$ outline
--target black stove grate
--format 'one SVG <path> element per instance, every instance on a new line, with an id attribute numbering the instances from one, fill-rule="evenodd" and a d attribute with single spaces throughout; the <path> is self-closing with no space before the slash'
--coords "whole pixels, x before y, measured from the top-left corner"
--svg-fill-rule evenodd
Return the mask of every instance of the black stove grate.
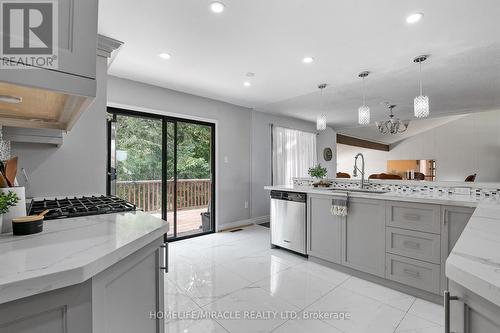
<path id="1" fill-rule="evenodd" d="M 49 211 L 45 216 L 45 220 L 94 215 L 132 211 L 136 211 L 136 206 L 124 200 L 114 196 L 92 196 L 88 197 L 79 197 L 59 199 L 53 199 L 33 200 L 30 206 L 29 215 L 36 215 L 48 209 Z"/>

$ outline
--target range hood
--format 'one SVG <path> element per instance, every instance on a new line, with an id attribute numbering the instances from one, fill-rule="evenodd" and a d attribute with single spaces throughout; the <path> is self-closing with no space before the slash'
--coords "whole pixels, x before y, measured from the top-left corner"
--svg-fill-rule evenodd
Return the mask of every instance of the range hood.
<path id="1" fill-rule="evenodd" d="M 78 119 L 83 111 L 90 106 L 94 99 L 94 96 L 84 96 L 55 91 L 18 85 L 10 83 L 0 82 L 0 125 L 7 126 L 29 128 L 46 128 L 66 130 L 69 131 Z"/>

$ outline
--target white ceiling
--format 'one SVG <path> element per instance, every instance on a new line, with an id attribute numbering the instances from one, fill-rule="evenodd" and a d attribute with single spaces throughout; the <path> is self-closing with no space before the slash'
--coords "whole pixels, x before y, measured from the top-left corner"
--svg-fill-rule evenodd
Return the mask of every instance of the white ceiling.
<path id="1" fill-rule="evenodd" d="M 262 110 L 313 121 L 318 113 L 326 113 L 329 124 L 336 128 L 354 127 L 357 120 L 357 108 L 361 102 L 361 84 L 357 74 L 364 69 L 373 72 L 366 80 L 367 101 L 372 110 L 372 121 L 387 117 L 387 110 L 380 103 L 386 101 L 398 104 L 396 112 L 402 118 L 411 118 L 412 101 L 418 90 L 417 80 L 418 68 L 410 59 L 420 54 L 431 54 L 430 58 L 423 66 L 425 91 L 430 96 L 432 116 L 437 116 L 500 109 L 500 0 L 430 0 L 412 1 L 390 0 L 222 0 L 226 5 L 226 11 L 218 16 L 208 9 L 208 0 L 100 0 L 99 33 L 118 39 L 125 43 L 109 69 L 110 74 Z M 418 11 L 426 14 L 420 23 L 409 25 L 405 22 L 406 15 Z M 321 100 L 316 86 L 323 81 L 330 84 Z M 243 87 L 246 72 L 255 72 L 251 87 Z M 315 63 L 305 65 L 301 60 L 305 55 L 314 57 Z M 158 56 L 162 52 L 172 53 L 171 60 L 162 60 Z"/>

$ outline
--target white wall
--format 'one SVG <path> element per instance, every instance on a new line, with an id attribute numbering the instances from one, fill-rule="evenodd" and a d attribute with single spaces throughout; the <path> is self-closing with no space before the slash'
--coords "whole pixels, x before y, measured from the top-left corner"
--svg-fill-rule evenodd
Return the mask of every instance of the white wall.
<path id="1" fill-rule="evenodd" d="M 463 181 L 467 175 L 477 173 L 477 182 L 500 182 L 500 110 L 472 114 L 410 138 L 392 147 L 390 152 L 384 152 L 337 144 L 338 157 L 338 171 L 352 173 L 355 153 L 361 152 L 365 155 L 366 163 L 366 175 L 375 173 L 386 172 L 387 160 L 416 159 L 436 159 L 437 180 L 444 181 Z"/>
<path id="2" fill-rule="evenodd" d="M 83 114 L 72 130 L 64 136 L 64 142 L 61 148 L 40 144 L 12 143 L 12 154 L 19 157 L 19 170 L 24 167 L 30 177 L 31 185 L 27 190 L 27 197 L 42 197 L 93 194 L 105 194 L 106 188 L 106 160 L 107 156 L 105 111 L 106 107 L 106 84 L 107 58 L 97 55 L 97 95 L 93 103 Z M 20 181 L 24 178 L 20 176 L 18 177 Z"/>
<path id="3" fill-rule="evenodd" d="M 327 168 L 329 178 L 335 178 L 336 174 L 337 164 L 337 158 L 336 149 L 337 151 L 336 142 L 336 132 L 328 126 L 326 130 L 319 133 L 317 141 L 318 161 L 322 166 Z M 332 161 L 325 161 L 323 154 L 323 150 L 326 148 L 332 148 Z"/>
<path id="4" fill-rule="evenodd" d="M 216 148 L 218 171 L 217 175 L 219 186 L 216 192 L 218 205 L 216 214 L 219 228 L 226 224 L 237 221 L 245 220 L 250 218 L 250 209 L 245 207 L 245 202 L 250 203 L 250 136 L 251 110 L 249 109 L 214 100 L 167 89 L 121 78 L 108 76 L 108 105 L 122 105 L 139 111 L 156 110 L 151 112 L 162 114 L 216 121 L 216 132 L 218 143 Z"/>

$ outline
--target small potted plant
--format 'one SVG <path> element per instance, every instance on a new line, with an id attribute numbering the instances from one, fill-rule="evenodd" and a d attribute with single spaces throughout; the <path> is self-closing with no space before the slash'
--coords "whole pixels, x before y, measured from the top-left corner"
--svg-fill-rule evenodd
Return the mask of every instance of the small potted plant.
<path id="1" fill-rule="evenodd" d="M 4 214 L 8 212 L 11 207 L 16 206 L 16 205 L 19 201 L 19 199 L 17 195 L 12 191 L 8 191 L 7 193 L 1 192 L 0 193 L 0 230 L 2 230 L 3 218 Z"/>
<path id="2" fill-rule="evenodd" d="M 321 164 L 316 165 L 316 166 L 309 168 L 308 172 L 310 176 L 317 180 L 316 181 L 313 185 L 315 187 L 327 187 L 331 185 L 332 184 L 328 181 L 324 180 L 324 179 L 327 175 L 327 169 L 321 166 Z"/>

